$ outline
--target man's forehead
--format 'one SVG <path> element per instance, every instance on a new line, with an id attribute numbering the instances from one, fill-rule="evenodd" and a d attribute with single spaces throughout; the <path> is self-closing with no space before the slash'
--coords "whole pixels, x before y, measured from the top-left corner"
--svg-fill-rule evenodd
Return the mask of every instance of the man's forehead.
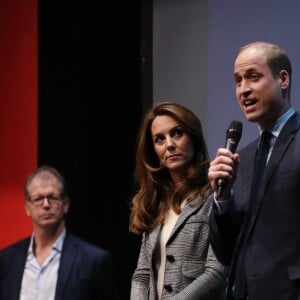
<path id="1" fill-rule="evenodd" d="M 260 70 L 266 67 L 266 65 L 265 63 L 253 62 L 245 62 L 243 63 L 235 64 L 234 71 L 234 73 L 242 73 L 251 71 Z"/>
<path id="2" fill-rule="evenodd" d="M 268 67 L 266 57 L 265 55 L 241 55 L 237 57 L 237 58 L 234 65 L 234 73 L 241 73 L 248 72 L 252 70 L 260 70 L 265 68 Z"/>
<path id="3" fill-rule="evenodd" d="M 41 185 L 55 185 L 60 184 L 60 183 L 56 176 L 55 176 L 49 172 L 42 172 L 44 173 L 37 174 L 32 180 L 30 184 L 30 186 Z"/>
<path id="4" fill-rule="evenodd" d="M 267 61 L 267 57 L 265 49 L 261 48 L 254 47 L 250 47 L 243 50 L 239 53 L 235 61 L 235 65 L 242 65 L 248 63 L 252 63 L 265 64 Z"/>

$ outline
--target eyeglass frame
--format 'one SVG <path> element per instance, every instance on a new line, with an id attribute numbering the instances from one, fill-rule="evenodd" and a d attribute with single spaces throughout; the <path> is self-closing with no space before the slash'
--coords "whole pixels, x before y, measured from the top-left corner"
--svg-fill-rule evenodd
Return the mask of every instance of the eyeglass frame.
<path id="1" fill-rule="evenodd" d="M 63 201 L 64 197 L 60 196 L 62 195 L 56 195 L 50 194 L 48 195 L 43 195 L 36 197 L 32 197 L 34 198 L 29 197 L 28 200 L 32 205 L 36 207 L 44 205 L 43 204 L 45 199 L 47 199 L 47 200 L 50 205 L 54 204 L 56 205 L 61 202 Z"/>

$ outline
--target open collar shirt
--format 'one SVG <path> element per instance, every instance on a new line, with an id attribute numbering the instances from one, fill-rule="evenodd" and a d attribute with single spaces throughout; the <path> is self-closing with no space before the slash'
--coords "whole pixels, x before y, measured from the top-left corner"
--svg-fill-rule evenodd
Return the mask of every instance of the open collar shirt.
<path id="1" fill-rule="evenodd" d="M 38 263 L 34 255 L 33 250 L 33 243 L 34 233 L 32 235 L 27 255 L 27 259 L 25 265 L 22 282 L 20 297 L 20 300 L 54 300 L 55 296 L 56 286 L 59 266 L 63 243 L 66 233 L 66 229 L 64 229 L 60 236 L 56 240 L 52 247 L 51 253 L 42 266 Z"/>

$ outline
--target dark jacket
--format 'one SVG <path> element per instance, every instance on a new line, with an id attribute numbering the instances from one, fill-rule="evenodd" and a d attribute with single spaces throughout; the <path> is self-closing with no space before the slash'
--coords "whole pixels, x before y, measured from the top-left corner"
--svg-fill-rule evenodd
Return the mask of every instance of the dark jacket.
<path id="1" fill-rule="evenodd" d="M 251 183 L 254 161 L 258 140 L 253 142 L 240 151 L 240 162 L 236 181 L 233 188 L 233 198 L 227 212 L 219 216 L 213 208 L 210 220 L 210 241 L 218 259 L 226 265 L 233 264 L 230 274 L 228 291 L 232 290 L 236 260 L 240 252 L 243 238 L 246 244 L 245 260 L 246 278 L 250 299 L 259 300 L 271 299 L 276 300 L 292 300 L 300 299 L 300 130 L 300 118 L 299 113 L 295 113 L 286 123 L 280 133 L 275 144 L 261 183 L 250 219 L 249 226 L 245 226 L 245 214 L 249 206 Z"/>
<path id="2" fill-rule="evenodd" d="M 118 294 L 118 289 L 114 272 L 114 268 L 111 256 L 109 252 L 86 242 L 67 232 L 63 246 L 58 274 L 56 290 L 55 296 L 55 300 L 114 300 L 119 299 Z M 18 300 L 20 294 L 22 277 L 26 261 L 28 248 L 30 243 L 30 237 L 5 248 L 0 251 L 0 299 L 11 300 Z"/>

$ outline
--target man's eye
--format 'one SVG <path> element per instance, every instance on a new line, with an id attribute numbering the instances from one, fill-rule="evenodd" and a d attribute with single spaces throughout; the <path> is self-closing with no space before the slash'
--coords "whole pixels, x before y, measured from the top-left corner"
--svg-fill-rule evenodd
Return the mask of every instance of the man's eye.
<path id="1" fill-rule="evenodd" d="M 242 78 L 235 78 L 235 81 L 236 85 L 240 84 L 242 80 L 240 79 Z"/>
<path id="2" fill-rule="evenodd" d="M 40 202 L 45 198 L 43 197 L 39 197 L 31 199 L 32 202 Z"/>
<path id="3" fill-rule="evenodd" d="M 251 73 L 250 79 L 253 81 L 255 81 L 259 79 L 260 77 L 257 73 L 253 73 L 252 75 Z"/>
<path id="4" fill-rule="evenodd" d="M 36 203 L 41 202 L 46 198 L 47 199 L 50 201 L 56 201 L 60 200 L 60 197 L 56 195 L 49 195 L 45 196 L 41 196 L 34 198 L 31 199 L 31 201 Z"/>

